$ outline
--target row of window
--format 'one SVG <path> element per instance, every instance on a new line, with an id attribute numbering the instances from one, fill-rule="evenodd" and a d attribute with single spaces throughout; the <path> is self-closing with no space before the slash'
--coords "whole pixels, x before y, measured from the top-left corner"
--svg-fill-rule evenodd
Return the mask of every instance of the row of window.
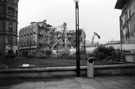
<path id="1" fill-rule="evenodd" d="M 19 38 L 25 38 L 36 34 L 36 32 L 32 32 L 34 33 L 24 34 L 19 34 Z"/>
<path id="2" fill-rule="evenodd" d="M 22 47 L 31 46 L 35 46 L 36 44 L 36 42 L 35 41 L 31 41 L 25 40 L 27 41 L 19 40 L 19 46 Z"/>
<path id="3" fill-rule="evenodd" d="M 18 14 L 17 10 L 13 9 L 15 8 L 9 7 L 8 6 L 7 14 L 10 16 L 16 17 L 16 19 Z M 0 14 L 1 14 L 5 13 L 3 12 L 3 8 L 4 7 L 0 6 Z"/>
<path id="4" fill-rule="evenodd" d="M 8 32 L 13 33 L 17 33 L 17 24 L 15 23 L 12 22 L 14 21 L 9 21 L 8 24 Z"/>
<path id="5" fill-rule="evenodd" d="M 27 32 L 23 33 L 19 32 L 19 37 L 22 38 L 33 35 L 37 34 L 36 33 L 34 30 L 33 32 L 31 31 L 32 32 Z M 52 35 L 51 34 L 42 32 L 41 30 L 39 33 L 39 37 L 48 36 Z"/>
<path id="6" fill-rule="evenodd" d="M 10 7 L 7 8 L 7 13 L 8 15 L 17 17 L 17 13 L 18 14 L 17 10 L 14 9 L 16 8 Z M 4 13 L 3 12 L 3 7 L 4 6 L 0 5 L 0 14 Z M 8 0 L 10 1 L 12 0 Z M 0 1 L 1 3 L 1 0 Z"/>
<path id="7" fill-rule="evenodd" d="M 126 8 L 126 9 L 122 14 L 120 18 L 121 24 L 121 26 L 124 26 L 127 21 L 131 19 L 132 19 L 132 18 L 135 13 L 135 3 L 132 3 L 130 7 L 131 8 Z"/>
<path id="8" fill-rule="evenodd" d="M 128 28 L 126 28 L 122 30 L 122 35 L 123 43 L 129 43 L 130 42 L 131 43 L 134 38 L 135 40 L 135 27 L 134 29 L 131 33 Z M 133 39 L 132 40 L 132 38 L 133 38 Z"/>
<path id="9" fill-rule="evenodd" d="M 17 41 L 16 38 L 11 37 L 7 37 L 3 39 L 3 37 L 0 37 L 0 43 L 6 42 L 4 43 L 9 44 L 10 44 L 14 45 L 16 42 Z"/>
<path id="10" fill-rule="evenodd" d="M 9 36 L 5 38 L 5 43 L 9 45 L 17 45 L 17 38 L 12 36 Z"/>
<path id="11" fill-rule="evenodd" d="M 20 0 L 7 0 L 8 3 L 9 2 L 14 3 L 12 2 L 16 3 Z M 0 0 L 0 2 L 2 2 L 7 1 L 5 0 Z"/>
<path id="12" fill-rule="evenodd" d="M 38 32 L 36 32 L 36 27 L 35 27 L 31 25 L 29 26 L 28 26 L 24 28 L 20 29 L 19 33 L 19 37 L 22 38 L 29 36 L 34 35 Z"/>
<path id="13" fill-rule="evenodd" d="M 17 18 L 18 13 L 17 10 L 16 10 L 13 8 L 12 7 L 8 7 L 7 13 L 9 16 L 13 16 Z"/>
<path id="14" fill-rule="evenodd" d="M 20 0 L 7 0 L 7 2 L 13 4 L 18 5 L 18 1 Z"/>

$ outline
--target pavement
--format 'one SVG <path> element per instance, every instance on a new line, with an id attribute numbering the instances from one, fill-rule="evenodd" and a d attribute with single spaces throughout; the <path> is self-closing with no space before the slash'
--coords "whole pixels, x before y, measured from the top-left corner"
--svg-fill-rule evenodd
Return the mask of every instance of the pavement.
<path id="1" fill-rule="evenodd" d="M 81 77 L 76 77 L 60 78 L 54 78 L 46 79 L 42 78 L 28 79 L 1 79 L 0 82 L 0 89 L 135 89 L 135 76 L 131 75 L 133 76 L 98 76 L 93 78 Z"/>

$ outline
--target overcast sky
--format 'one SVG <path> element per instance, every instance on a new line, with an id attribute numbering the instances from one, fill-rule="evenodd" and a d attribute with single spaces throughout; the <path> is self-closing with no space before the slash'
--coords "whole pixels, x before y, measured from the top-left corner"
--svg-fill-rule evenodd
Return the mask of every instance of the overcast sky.
<path id="1" fill-rule="evenodd" d="M 119 26 L 119 18 L 121 11 L 116 9 L 114 9 L 115 3 L 116 5 L 116 0 L 81 0 L 79 1 L 80 13 L 80 28 L 83 28 L 86 33 L 87 37 L 88 38 L 86 39 L 91 41 L 93 34 L 93 32 L 97 32 L 101 37 L 101 39 L 99 40 L 95 37 L 95 41 L 98 41 L 101 43 L 114 40 L 119 40 L 120 38 L 119 33 L 120 35 Z M 75 4 L 73 0 L 19 0 L 19 4 L 18 21 L 19 21 L 18 28 L 19 29 L 23 27 L 27 26 L 33 21 L 42 21 L 46 19 L 48 24 L 50 24 L 55 27 L 56 27 L 63 24 L 65 21 L 67 24 L 67 26 L 68 30 L 72 30 L 75 29 Z"/>

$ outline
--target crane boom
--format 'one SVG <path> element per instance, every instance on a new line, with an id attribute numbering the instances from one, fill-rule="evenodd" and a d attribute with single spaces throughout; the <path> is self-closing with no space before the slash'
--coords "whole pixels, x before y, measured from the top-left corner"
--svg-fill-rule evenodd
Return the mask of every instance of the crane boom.
<path id="1" fill-rule="evenodd" d="M 92 38 L 91 44 L 93 47 L 94 44 L 94 40 L 96 35 L 98 38 L 99 39 L 100 39 L 100 35 L 95 32 L 94 33 L 94 34 Z"/>
<path id="2" fill-rule="evenodd" d="M 63 23 L 62 25 L 55 27 L 56 31 L 59 32 L 63 33 L 62 34 L 62 43 L 64 43 L 64 48 L 67 48 L 67 23 Z M 56 46 L 58 43 L 58 39 L 57 37 L 57 41 L 52 48 L 53 50 L 54 46 Z M 63 29 L 61 30 L 57 30 L 58 28 Z M 61 31 L 62 31 L 63 32 L 61 32 Z"/>

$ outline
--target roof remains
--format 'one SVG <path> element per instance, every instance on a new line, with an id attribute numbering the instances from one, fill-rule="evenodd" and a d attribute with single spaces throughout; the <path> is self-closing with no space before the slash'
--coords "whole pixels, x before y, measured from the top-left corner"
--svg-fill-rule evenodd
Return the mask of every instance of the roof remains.
<path id="1" fill-rule="evenodd" d="M 115 7 L 115 9 L 122 9 L 127 2 L 131 0 L 117 0 Z"/>

